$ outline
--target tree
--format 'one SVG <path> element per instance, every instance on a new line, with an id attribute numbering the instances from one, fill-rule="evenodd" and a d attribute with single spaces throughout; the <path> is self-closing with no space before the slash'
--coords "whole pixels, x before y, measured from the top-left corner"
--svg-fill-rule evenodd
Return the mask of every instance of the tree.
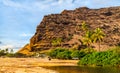
<path id="1" fill-rule="evenodd" d="M 8 47 L 7 49 L 6 47 L 5 52 L 8 53 L 9 49 L 8 51 Z"/>
<path id="2" fill-rule="evenodd" d="M 100 50 L 100 46 L 101 42 L 103 39 L 105 35 L 103 31 L 99 28 L 96 28 L 93 35 L 94 41 L 92 42 L 99 42 L 99 52 Z"/>
<path id="3" fill-rule="evenodd" d="M 6 54 L 5 50 L 0 50 L 0 56 L 2 56 L 6 55 Z"/>
<path id="4" fill-rule="evenodd" d="M 93 39 L 92 35 L 93 37 L 93 32 L 91 31 L 87 31 L 85 34 L 85 35 L 83 39 L 83 44 L 87 45 L 87 46 L 90 50 L 91 47 L 92 42 L 93 44 Z"/>
<path id="5" fill-rule="evenodd" d="M 12 48 L 10 51 L 10 53 L 13 53 L 14 52 Z"/>

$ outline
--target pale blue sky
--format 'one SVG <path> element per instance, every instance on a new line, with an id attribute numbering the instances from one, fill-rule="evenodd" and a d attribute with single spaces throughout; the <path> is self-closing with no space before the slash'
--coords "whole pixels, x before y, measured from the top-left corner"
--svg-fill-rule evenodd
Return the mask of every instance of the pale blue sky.
<path id="1" fill-rule="evenodd" d="M 27 42 L 28 44 L 29 40 L 34 33 L 35 33 L 36 27 L 40 22 L 45 14 L 46 15 L 53 13 L 59 13 L 65 9 L 70 10 L 70 9 L 74 9 L 80 7 L 86 6 L 90 8 L 98 8 L 114 6 L 120 6 L 120 0 L 108 0 L 110 1 L 102 0 L 0 0 L 0 40 L 2 43 L 1 45 L 0 43 L 0 48 L 4 48 L 8 47 L 18 49 L 18 48 L 24 46 Z"/>

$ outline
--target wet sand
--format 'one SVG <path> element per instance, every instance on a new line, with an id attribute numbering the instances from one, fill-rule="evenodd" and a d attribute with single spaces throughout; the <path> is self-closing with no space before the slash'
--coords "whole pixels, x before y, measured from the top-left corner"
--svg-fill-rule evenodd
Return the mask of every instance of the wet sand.
<path id="1" fill-rule="evenodd" d="M 41 59 L 43 58 L 0 58 L 0 73 L 58 73 L 58 72 L 51 70 L 43 68 L 41 67 L 46 66 L 76 66 L 78 61 L 79 60 L 62 60 L 52 59 L 50 62 L 47 58 Z"/>

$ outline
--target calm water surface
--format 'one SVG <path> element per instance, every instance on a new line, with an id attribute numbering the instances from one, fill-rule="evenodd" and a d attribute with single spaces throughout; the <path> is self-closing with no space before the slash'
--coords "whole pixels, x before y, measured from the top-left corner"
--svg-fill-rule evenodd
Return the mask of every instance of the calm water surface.
<path id="1" fill-rule="evenodd" d="M 55 67 L 43 67 L 45 68 L 57 71 L 60 73 L 120 73 L 120 68 L 110 67 L 84 67 L 70 66 L 59 66 Z"/>

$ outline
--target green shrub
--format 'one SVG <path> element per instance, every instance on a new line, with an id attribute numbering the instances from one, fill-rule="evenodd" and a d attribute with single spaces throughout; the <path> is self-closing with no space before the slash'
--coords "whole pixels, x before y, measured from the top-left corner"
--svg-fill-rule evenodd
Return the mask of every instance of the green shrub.
<path id="1" fill-rule="evenodd" d="M 14 57 L 27 57 L 25 54 L 19 53 L 14 53 Z"/>
<path id="2" fill-rule="evenodd" d="M 51 50 L 48 55 L 52 58 L 63 59 L 71 59 L 72 58 L 71 55 L 72 52 L 70 50 L 63 48 L 57 48 L 52 50 Z"/>
<path id="3" fill-rule="evenodd" d="M 0 56 L 5 56 L 6 54 L 5 50 L 0 50 Z"/>
<path id="4" fill-rule="evenodd" d="M 14 56 L 13 49 L 10 50 L 10 52 L 8 48 L 6 49 L 4 49 L 0 50 L 0 56 L 9 57 Z"/>
<path id="5" fill-rule="evenodd" d="M 57 48 L 52 50 L 51 50 L 48 55 L 53 58 L 56 58 L 57 54 L 66 50 L 63 48 Z"/>
<path id="6" fill-rule="evenodd" d="M 58 53 L 56 57 L 56 58 L 61 59 L 71 59 L 71 51 L 67 50 L 66 50 L 62 52 L 60 52 Z"/>
<path id="7" fill-rule="evenodd" d="M 119 61 L 120 55 L 120 54 L 116 52 L 112 51 L 106 51 L 104 52 L 93 52 L 95 53 L 88 54 L 84 57 L 77 63 L 80 65 L 90 65 L 103 66 L 109 66 L 107 65 L 118 66 L 120 63 L 120 59 Z"/>
<path id="8" fill-rule="evenodd" d="M 83 52 L 85 51 L 73 50 L 71 51 L 67 49 L 63 48 L 58 48 L 51 50 L 48 54 L 51 58 L 64 59 L 69 59 L 78 58 L 79 59 L 85 56 L 87 53 Z"/>
<path id="9" fill-rule="evenodd" d="M 15 57 L 15 54 L 13 53 L 9 53 L 5 55 L 8 57 Z"/>
<path id="10" fill-rule="evenodd" d="M 81 51 L 76 50 L 74 51 L 72 51 L 71 57 L 74 58 L 79 58 L 79 52 Z"/>
<path id="11" fill-rule="evenodd" d="M 84 48 L 86 49 L 82 49 L 79 51 L 84 52 L 87 54 L 92 53 L 97 51 L 92 48 Z"/>
<path id="12" fill-rule="evenodd" d="M 87 54 L 85 52 L 77 50 L 73 50 L 75 51 L 72 51 L 71 57 L 74 58 L 78 58 L 79 59 L 85 56 Z"/>

